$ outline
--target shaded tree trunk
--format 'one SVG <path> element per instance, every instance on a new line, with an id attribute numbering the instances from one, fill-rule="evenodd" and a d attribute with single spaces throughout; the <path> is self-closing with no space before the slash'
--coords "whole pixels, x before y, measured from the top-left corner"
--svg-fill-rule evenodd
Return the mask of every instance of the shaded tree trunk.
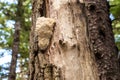
<path id="1" fill-rule="evenodd" d="M 117 58 L 117 53 L 113 35 L 112 30 L 112 29 L 109 17 L 107 1 L 91 0 L 92 1 L 72 0 L 33 0 L 33 6 L 32 23 L 33 25 L 31 29 L 30 44 L 30 60 L 29 67 L 30 71 L 29 80 L 120 80 L 119 76 L 120 72 L 119 66 Z M 50 30 L 45 30 L 40 34 L 38 33 L 36 39 L 36 28 L 39 27 L 45 23 L 44 18 L 41 16 L 48 17 L 51 19 L 54 19 L 56 24 L 53 31 L 52 38 L 48 41 L 50 41 L 48 46 L 43 50 L 39 44 L 41 39 L 39 39 L 39 35 L 43 35 L 48 31 Z M 40 30 L 45 28 L 41 28 Z M 49 24 L 48 22 L 47 27 Z M 45 41 L 42 42 L 45 43 Z M 39 21 L 37 20 L 40 19 Z"/>
<path id="2" fill-rule="evenodd" d="M 15 80 L 16 78 L 16 67 L 18 55 L 19 48 L 19 44 L 20 30 L 20 22 L 16 22 L 15 25 L 15 30 L 13 43 L 12 52 L 12 58 L 10 67 L 10 71 L 9 75 L 8 80 Z"/>
<path id="3" fill-rule="evenodd" d="M 18 2 L 16 14 L 16 18 L 15 23 L 16 21 L 14 28 L 15 26 L 15 31 L 13 37 L 14 37 L 13 41 L 12 52 L 12 57 L 10 67 L 9 73 L 8 80 L 16 80 L 16 68 L 18 55 L 19 51 L 20 37 L 20 32 L 22 21 L 22 12 L 23 14 L 21 7 L 22 9 L 22 0 L 18 0 Z"/>

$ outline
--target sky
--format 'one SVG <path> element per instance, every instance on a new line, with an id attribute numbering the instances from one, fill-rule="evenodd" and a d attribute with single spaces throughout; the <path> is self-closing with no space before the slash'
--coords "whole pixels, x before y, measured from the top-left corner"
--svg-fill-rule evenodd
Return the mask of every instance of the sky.
<path id="1" fill-rule="evenodd" d="M 4 54 L 4 56 L 0 58 L 0 65 L 2 65 L 3 64 L 11 61 L 11 55 L 9 55 L 13 52 L 10 50 L 0 49 L 0 54 Z M 6 25 L 10 25 L 8 26 L 12 28 L 14 27 L 14 23 L 16 22 L 12 21 L 10 21 L 10 20 L 6 22 Z M 6 41 L 3 36 L 0 37 L 3 37 L 3 41 L 6 42 Z"/>
<path id="2" fill-rule="evenodd" d="M 17 3 L 17 0 L 0 0 L 0 2 L 4 2 L 13 3 Z"/>
<path id="3" fill-rule="evenodd" d="M 2 65 L 3 64 L 11 61 L 11 55 L 10 57 L 11 51 L 8 51 L 7 49 L 7 51 L 3 49 L 0 49 L 0 54 L 3 53 L 4 53 L 4 57 L 1 57 L 0 60 L 0 65 Z"/>

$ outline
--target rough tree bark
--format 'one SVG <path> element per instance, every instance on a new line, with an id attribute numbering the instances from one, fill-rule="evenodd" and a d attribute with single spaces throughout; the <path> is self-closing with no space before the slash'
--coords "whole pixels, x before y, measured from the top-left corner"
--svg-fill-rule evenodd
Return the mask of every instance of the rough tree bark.
<path id="1" fill-rule="evenodd" d="M 112 30 L 111 23 L 109 17 L 109 9 L 106 0 L 54 0 L 33 0 L 32 5 L 33 3 L 33 7 L 32 22 L 33 25 L 31 29 L 30 44 L 30 61 L 29 70 L 30 68 L 29 80 L 120 80 L 119 76 L 120 74 L 120 70 L 117 58 L 117 53 L 113 35 Z M 46 33 L 46 36 L 50 35 L 49 36 L 49 41 L 46 41 L 46 39 L 43 39 Z M 55 21 L 56 25 L 52 24 L 51 19 Z M 51 26 L 50 25 L 51 23 L 53 28 L 50 32 Z M 37 31 L 36 33 L 36 29 L 38 29 Z M 43 18 L 46 17 L 48 18 Z"/>

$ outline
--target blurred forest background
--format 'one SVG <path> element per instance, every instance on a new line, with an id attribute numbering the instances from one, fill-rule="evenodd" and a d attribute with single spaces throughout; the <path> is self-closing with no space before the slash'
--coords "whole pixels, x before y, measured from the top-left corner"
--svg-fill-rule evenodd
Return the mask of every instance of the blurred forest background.
<path id="1" fill-rule="evenodd" d="M 18 59 L 17 57 L 16 76 L 16 80 L 25 80 L 27 79 L 28 71 L 29 53 L 28 48 L 29 50 L 29 35 L 31 24 L 31 13 L 32 9 L 31 0 L 0 0 L 0 80 L 7 80 L 9 74 L 9 70 L 12 56 L 12 49 L 14 42 L 15 25 L 14 24 L 19 21 L 21 23 L 20 26 L 20 30 L 19 43 L 18 48 L 19 46 L 19 52 L 17 53 Z M 120 49 L 120 0 L 109 0 L 110 8 L 110 16 L 112 23 L 113 30 L 116 44 L 118 48 L 119 51 Z"/>

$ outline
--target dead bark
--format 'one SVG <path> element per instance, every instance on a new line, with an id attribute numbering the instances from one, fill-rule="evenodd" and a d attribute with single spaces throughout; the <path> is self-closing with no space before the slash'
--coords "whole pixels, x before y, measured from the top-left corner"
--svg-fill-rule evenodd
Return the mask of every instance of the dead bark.
<path id="1" fill-rule="evenodd" d="M 108 10 L 106 3 L 106 2 L 103 1 L 104 3 L 102 7 L 106 9 L 98 16 L 96 12 L 92 11 L 91 7 L 92 8 L 94 9 L 94 5 L 98 7 L 102 4 L 102 1 L 98 3 L 94 1 L 88 2 L 90 1 L 74 0 L 33 0 L 33 12 L 32 19 L 33 25 L 31 29 L 30 44 L 31 44 L 30 51 L 30 63 L 29 67 L 30 71 L 29 80 L 109 80 L 107 79 L 115 80 L 119 80 L 119 69 L 116 57 L 115 51 L 115 47 L 114 40 L 111 28 L 111 26 L 109 27 L 107 26 L 111 25 L 109 21 Z M 37 22 L 36 20 L 42 16 L 47 17 L 48 17 L 55 20 L 56 25 L 54 27 L 53 33 L 51 38 L 49 44 L 46 49 L 42 50 L 41 46 L 39 46 L 39 40 L 40 40 L 38 35 L 42 35 L 41 36 L 49 30 L 47 30 L 40 34 L 37 34 L 37 38 L 35 35 L 36 35 L 35 29 L 36 31 L 36 23 L 40 23 L 38 24 L 43 25 L 43 21 Z M 100 16 L 104 17 L 101 19 L 105 22 L 103 26 L 102 25 L 103 23 L 99 20 L 99 16 Z M 101 28 L 105 26 L 106 27 L 106 31 L 101 31 Z M 101 39 L 105 38 L 105 40 L 104 45 Z M 100 45 L 98 48 L 99 44 L 99 40 L 101 41 Z M 104 57 L 102 56 L 101 58 L 101 54 L 105 55 Z M 111 78 L 113 74 L 115 78 Z M 106 13 L 105 17 L 102 16 Z M 98 51 L 100 50 L 102 49 L 102 52 Z M 101 25 L 99 30 L 99 25 Z M 105 36 L 104 38 L 104 34 L 105 32 Z M 95 38 L 94 42 L 93 38 Z M 97 45 L 97 47 L 93 47 Z M 101 10 L 101 6 L 100 9 L 98 10 Z M 97 18 L 97 23 L 96 21 Z M 95 30 L 94 28 L 95 25 Z M 102 62 L 102 67 L 101 65 Z M 105 70 L 105 75 L 104 73 Z"/>

